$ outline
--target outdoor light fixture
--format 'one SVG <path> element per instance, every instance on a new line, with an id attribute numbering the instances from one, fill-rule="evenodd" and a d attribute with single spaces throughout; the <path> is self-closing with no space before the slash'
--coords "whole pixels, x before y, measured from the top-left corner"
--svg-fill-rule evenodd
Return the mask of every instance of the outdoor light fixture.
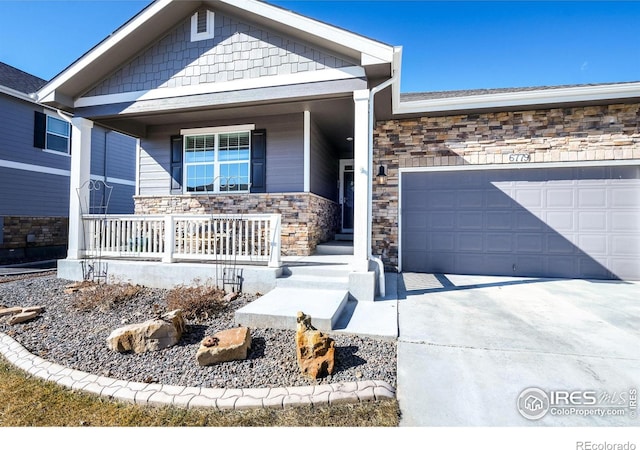
<path id="1" fill-rule="evenodd" d="M 386 184 L 387 179 L 387 175 L 386 175 L 384 166 L 382 165 L 379 166 L 379 171 L 376 177 L 377 181 L 378 184 L 381 185 Z"/>

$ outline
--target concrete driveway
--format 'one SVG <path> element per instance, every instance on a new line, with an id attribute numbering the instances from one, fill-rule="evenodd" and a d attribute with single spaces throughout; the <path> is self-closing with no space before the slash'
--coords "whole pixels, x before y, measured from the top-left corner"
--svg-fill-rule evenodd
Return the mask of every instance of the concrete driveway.
<path id="1" fill-rule="evenodd" d="M 398 399 L 402 413 L 401 426 L 640 426 L 633 398 L 640 392 L 640 283 L 440 275 L 405 273 L 399 277 Z"/>

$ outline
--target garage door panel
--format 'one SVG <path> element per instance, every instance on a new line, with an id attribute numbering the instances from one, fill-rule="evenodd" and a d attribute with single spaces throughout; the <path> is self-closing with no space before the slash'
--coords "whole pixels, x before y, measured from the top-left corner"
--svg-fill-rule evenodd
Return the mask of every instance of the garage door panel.
<path id="1" fill-rule="evenodd" d="M 574 190 L 571 188 L 563 188 L 555 187 L 543 191 L 546 195 L 546 203 L 544 207 L 549 208 L 572 209 L 574 204 Z"/>
<path id="2" fill-rule="evenodd" d="M 635 231 L 640 229 L 640 213 L 632 212 L 622 212 L 614 211 L 610 213 L 610 219 L 611 223 L 610 227 L 612 231 Z"/>
<path id="3" fill-rule="evenodd" d="M 640 207 L 640 198 L 637 194 L 639 187 L 635 186 L 620 186 L 620 183 L 618 183 L 617 188 L 611 191 L 611 207 L 616 208 L 631 208 L 635 209 Z"/>
<path id="4" fill-rule="evenodd" d="M 638 255 L 638 250 L 640 247 L 640 237 L 637 235 L 622 235 L 618 236 L 612 236 L 611 240 L 612 242 L 612 253 L 616 255 L 627 256 Z"/>
<path id="5" fill-rule="evenodd" d="M 523 210 L 521 211 L 517 211 L 513 214 L 515 217 L 515 231 L 531 231 L 542 230 L 546 227 L 544 222 L 542 221 L 531 212 Z"/>
<path id="6" fill-rule="evenodd" d="M 471 233 L 465 232 L 456 234 L 457 240 L 456 247 L 457 251 L 464 252 L 481 252 L 484 250 L 483 241 L 483 233 Z"/>
<path id="7" fill-rule="evenodd" d="M 544 236 L 540 234 L 532 233 L 521 233 L 516 235 L 516 252 L 521 253 L 542 253 L 544 249 Z"/>
<path id="8" fill-rule="evenodd" d="M 475 190 L 463 190 L 458 192 L 456 203 L 457 208 L 474 209 L 478 209 L 480 210 L 484 208 L 484 197 L 483 192 Z"/>
<path id="9" fill-rule="evenodd" d="M 458 229 L 463 230 L 481 230 L 484 228 L 483 211 L 468 211 L 464 212 L 458 212 L 456 216 L 457 216 L 457 225 Z"/>
<path id="10" fill-rule="evenodd" d="M 425 198 L 427 202 L 427 207 L 430 209 L 443 209 L 447 210 L 452 209 L 452 205 L 455 205 L 456 203 L 457 194 L 453 192 L 441 190 L 433 190 L 429 192 L 427 197 L 423 191 L 422 195 L 424 199 Z"/>
<path id="11" fill-rule="evenodd" d="M 578 245 L 582 252 L 592 257 L 599 256 L 606 256 L 608 253 L 608 247 L 607 243 L 608 239 L 606 235 L 580 235 L 578 238 Z"/>
<path id="12" fill-rule="evenodd" d="M 408 232 L 403 235 L 403 243 L 408 246 L 415 250 L 424 251 L 429 250 L 429 244 L 428 246 L 429 236 L 423 232 L 420 231 L 416 232 Z"/>
<path id="13" fill-rule="evenodd" d="M 513 201 L 511 198 L 511 191 L 504 192 L 496 188 L 485 191 L 486 204 L 487 208 L 492 209 L 504 209 L 511 210 L 513 207 Z"/>
<path id="14" fill-rule="evenodd" d="M 513 222 L 514 220 L 513 213 L 509 211 L 487 211 L 486 216 L 486 229 L 491 231 L 504 230 L 513 230 Z"/>
<path id="15" fill-rule="evenodd" d="M 640 279 L 640 167 L 618 167 L 546 168 L 402 173 L 402 269 L 432 272 L 578 278 L 610 278 Z M 427 186 L 431 187 L 414 190 L 411 205 L 407 205 L 405 187 Z M 427 251 L 415 246 L 418 242 L 426 243 Z M 429 183 L 417 183 L 413 178 L 429 179 Z M 420 240 L 420 234 L 429 238 Z"/>
<path id="16" fill-rule="evenodd" d="M 512 235 L 508 234 L 498 233 L 487 233 L 486 236 L 486 248 L 485 246 L 487 252 L 492 252 L 509 253 L 513 251 L 513 239 Z"/>
<path id="17" fill-rule="evenodd" d="M 452 232 L 442 232 L 434 233 L 436 232 L 429 234 L 429 248 L 431 251 L 438 252 L 442 251 L 453 252 L 456 250 L 455 243 L 456 238 L 456 234 Z"/>
<path id="18" fill-rule="evenodd" d="M 454 228 L 456 223 L 456 213 L 452 211 L 447 212 L 437 211 L 428 215 L 428 222 L 430 229 L 437 230 L 450 230 Z"/>
<path id="19" fill-rule="evenodd" d="M 524 189 L 516 191 L 515 199 L 519 205 L 527 209 L 532 208 L 541 208 L 544 203 L 543 194 L 537 190 L 529 189 Z"/>
<path id="20" fill-rule="evenodd" d="M 559 233 L 565 232 L 569 233 L 574 231 L 574 215 L 573 211 L 548 211 L 544 216 L 546 217 L 544 223 L 549 227 Z"/>

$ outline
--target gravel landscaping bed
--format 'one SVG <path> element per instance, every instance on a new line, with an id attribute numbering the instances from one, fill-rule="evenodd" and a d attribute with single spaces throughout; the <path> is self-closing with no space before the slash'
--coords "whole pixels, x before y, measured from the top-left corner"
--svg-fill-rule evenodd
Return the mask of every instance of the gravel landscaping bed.
<path id="1" fill-rule="evenodd" d="M 256 298 L 244 293 L 213 317 L 201 320 L 187 320 L 187 330 L 178 345 L 160 351 L 138 354 L 113 352 L 107 348 L 106 340 L 111 331 L 126 324 L 143 322 L 155 317 L 158 310 L 166 311 L 166 298 L 168 290 L 144 288 L 132 299 L 115 304 L 109 308 L 94 308 L 88 311 L 78 310 L 76 294 L 68 294 L 63 291 L 72 281 L 58 279 L 53 274 L 0 282 L 0 306 L 44 306 L 44 311 L 40 317 L 29 322 L 10 326 L 6 317 L 0 319 L 0 331 L 9 335 L 33 353 L 49 361 L 79 370 L 129 381 L 200 387 L 248 388 L 310 385 L 363 380 L 383 380 L 396 387 L 396 343 L 387 341 L 342 334 L 329 334 L 336 342 L 336 366 L 334 374 L 319 380 L 310 380 L 300 375 L 295 355 L 295 332 L 290 330 L 262 329 L 251 329 L 252 347 L 247 360 L 230 362 L 204 367 L 199 366 L 195 357 L 200 342 L 204 337 L 225 329 L 237 326 L 234 322 L 234 311 Z"/>

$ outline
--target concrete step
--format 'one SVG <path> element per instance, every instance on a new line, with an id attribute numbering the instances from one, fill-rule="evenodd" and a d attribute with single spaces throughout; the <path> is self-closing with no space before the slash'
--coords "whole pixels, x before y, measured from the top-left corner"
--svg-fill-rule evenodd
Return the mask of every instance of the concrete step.
<path id="1" fill-rule="evenodd" d="M 316 255 L 353 255 L 353 243 L 349 241 L 331 241 L 326 243 L 318 244 L 316 248 Z"/>
<path id="2" fill-rule="evenodd" d="M 282 270 L 282 277 L 303 276 L 307 275 L 311 276 L 328 277 L 347 277 L 351 269 L 351 265 L 302 265 L 286 264 Z"/>
<path id="3" fill-rule="evenodd" d="M 235 313 L 235 322 L 240 326 L 246 326 L 256 328 L 296 329 L 296 320 L 297 312 L 301 311 L 311 316 L 313 326 L 322 331 L 332 331 L 338 322 L 339 318 L 349 299 L 349 290 L 327 289 L 310 289 L 277 287 L 259 298 L 239 309 Z"/>
<path id="4" fill-rule="evenodd" d="M 292 275 L 290 276 L 280 277 L 276 279 L 276 287 L 308 289 L 308 290 L 317 289 L 328 289 L 332 290 L 339 289 L 348 289 L 349 285 L 349 280 L 348 276 L 333 276 L 299 275 Z"/>
<path id="5" fill-rule="evenodd" d="M 336 233 L 334 239 L 337 241 L 349 241 L 353 242 L 353 233 Z"/>

